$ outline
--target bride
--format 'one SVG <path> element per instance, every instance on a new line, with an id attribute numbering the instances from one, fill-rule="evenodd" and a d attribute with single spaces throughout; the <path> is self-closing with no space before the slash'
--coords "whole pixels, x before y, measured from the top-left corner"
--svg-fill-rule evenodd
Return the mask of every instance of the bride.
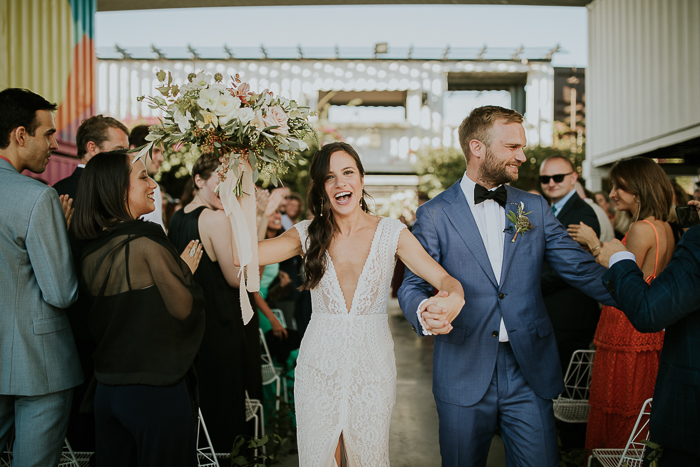
<path id="1" fill-rule="evenodd" d="M 308 201 L 313 220 L 299 223 L 282 235 L 259 243 L 259 265 L 275 263 L 296 255 L 303 255 L 306 275 L 304 287 L 311 289 L 313 308 L 312 318 L 302 341 L 296 370 L 295 393 L 300 465 L 306 467 L 331 467 L 335 465 L 355 467 L 389 466 L 388 444 L 390 419 L 396 392 L 396 372 L 393 345 L 386 312 L 389 288 L 397 255 L 414 272 L 439 290 L 445 319 L 430 323 L 432 333 L 448 333 L 451 329 L 451 322 L 464 305 L 463 289 L 458 281 L 450 276 L 429 255 L 400 221 L 369 215 L 363 187 L 364 172 L 358 153 L 347 143 L 336 142 L 323 146 L 315 155 L 311 164 L 311 180 Z"/>

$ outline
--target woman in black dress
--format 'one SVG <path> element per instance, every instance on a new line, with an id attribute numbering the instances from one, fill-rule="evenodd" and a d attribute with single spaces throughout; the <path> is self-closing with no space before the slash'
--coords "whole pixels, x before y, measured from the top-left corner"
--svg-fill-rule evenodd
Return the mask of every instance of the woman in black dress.
<path id="1" fill-rule="evenodd" d="M 170 242 L 159 225 L 138 220 L 143 215 L 154 210 L 153 192 L 156 184 L 148 175 L 143 162 L 122 151 L 99 153 L 87 163 L 81 177 L 72 227 L 77 238 L 90 241 L 83 250 L 80 272 L 82 289 L 95 300 L 88 317 L 88 325 L 98 345 L 93 357 L 96 386 L 94 404 L 96 431 L 96 453 L 100 466 L 196 466 L 196 407 L 193 403 L 193 380 L 190 371 L 204 332 L 204 302 L 201 288 L 191 279 L 201 257 L 201 246 L 195 241 L 188 242 L 181 256 Z"/>
<path id="2" fill-rule="evenodd" d="M 244 328 L 239 298 L 239 269 L 233 265 L 231 227 L 215 188 L 219 179 L 214 172 L 220 164 L 217 158 L 203 155 L 195 163 L 192 170 L 194 197 L 192 201 L 173 215 L 169 228 L 169 236 L 176 248 L 186 244 L 189 239 L 199 239 L 204 249 L 203 258 L 193 279 L 203 288 L 206 304 L 206 317 L 207 323 L 196 366 L 198 376 L 201 411 L 216 452 L 230 452 L 235 438 L 246 433 L 245 420 L 245 390 L 249 392 L 250 398 L 259 398 L 262 390 L 257 314 Z M 254 333 L 246 340 L 246 328 L 251 328 Z"/>

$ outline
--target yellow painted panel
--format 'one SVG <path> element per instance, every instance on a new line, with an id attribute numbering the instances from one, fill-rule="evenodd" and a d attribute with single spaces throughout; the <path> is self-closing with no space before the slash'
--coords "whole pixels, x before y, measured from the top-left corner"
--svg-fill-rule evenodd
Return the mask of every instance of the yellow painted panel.
<path id="1" fill-rule="evenodd" d="M 74 44 L 72 40 L 73 24 L 69 0 L 0 0 L 0 67 L 0 88 L 11 87 L 20 87 L 27 88 L 43 96 L 53 102 L 61 103 L 66 97 L 68 79 L 72 66 Z"/>

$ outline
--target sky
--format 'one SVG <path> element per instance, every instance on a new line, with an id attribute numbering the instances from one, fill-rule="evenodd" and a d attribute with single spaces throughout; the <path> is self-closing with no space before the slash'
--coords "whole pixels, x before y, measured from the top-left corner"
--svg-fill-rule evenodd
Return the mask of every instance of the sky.
<path id="1" fill-rule="evenodd" d="M 584 7 L 490 6 L 481 5 L 364 5 L 360 6 L 303 6 L 172 9 L 113 12 L 98 12 L 96 18 L 96 47 L 133 46 L 150 46 L 165 47 L 190 45 L 194 47 L 247 46 L 332 47 L 373 47 L 376 42 L 387 42 L 390 47 L 479 47 L 483 46 L 517 48 L 521 46 L 551 48 L 559 44 L 564 51 L 554 55 L 552 65 L 585 67 L 587 63 L 587 13 Z"/>

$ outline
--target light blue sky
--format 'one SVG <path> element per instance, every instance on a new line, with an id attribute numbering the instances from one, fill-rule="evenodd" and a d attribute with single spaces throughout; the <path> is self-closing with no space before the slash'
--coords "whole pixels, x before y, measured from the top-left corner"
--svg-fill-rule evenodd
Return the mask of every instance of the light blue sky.
<path id="1" fill-rule="evenodd" d="M 389 46 L 442 47 L 480 47 L 485 44 L 490 47 L 554 47 L 558 42 L 566 52 L 554 54 L 553 65 L 586 67 L 587 61 L 587 13 L 585 8 L 554 7 L 448 5 L 380 5 L 376 6 L 334 6 L 248 7 L 150 10 L 98 13 L 96 20 L 96 45 L 100 47 L 156 45 L 160 47 L 192 45 L 196 47 L 229 45 L 234 46 L 291 46 L 318 47 L 338 45 L 342 47 L 371 47 L 378 42 L 388 42 Z"/>

